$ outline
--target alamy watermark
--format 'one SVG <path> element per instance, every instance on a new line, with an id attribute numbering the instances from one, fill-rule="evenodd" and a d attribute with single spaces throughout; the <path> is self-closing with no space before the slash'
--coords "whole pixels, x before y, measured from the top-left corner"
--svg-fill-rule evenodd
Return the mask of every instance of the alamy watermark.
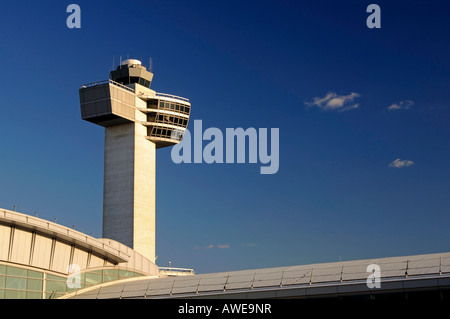
<path id="1" fill-rule="evenodd" d="M 367 17 L 366 22 L 367 27 L 371 29 L 375 28 L 377 29 L 381 28 L 381 9 L 379 5 L 375 4 L 371 4 L 367 7 L 366 12 L 368 13 L 372 13 Z"/>
<path id="2" fill-rule="evenodd" d="M 252 127 L 246 129 L 240 128 L 226 128 L 225 135 L 219 128 L 211 127 L 203 131 L 202 120 L 194 120 L 193 131 L 193 135 L 189 130 L 185 130 L 182 140 L 172 148 L 171 155 L 172 161 L 177 164 L 184 163 L 204 163 L 211 164 L 215 163 L 219 164 L 226 163 L 261 163 L 260 174 L 274 174 L 278 172 L 279 166 L 279 128 L 270 128 L 270 142 L 267 128 L 259 128 L 258 130 Z M 210 141 L 203 147 L 203 141 Z"/>
<path id="3" fill-rule="evenodd" d="M 71 29 L 76 28 L 81 28 L 81 9 L 79 5 L 75 4 L 71 4 L 67 6 L 66 11 L 68 13 L 72 13 L 67 17 L 66 22 L 67 27 Z"/>
<path id="4" fill-rule="evenodd" d="M 368 288 L 371 289 L 377 288 L 381 288 L 381 269 L 379 265 L 375 264 L 371 264 L 367 267 L 366 271 L 370 273 L 371 273 L 367 278 L 366 283 Z"/>
<path id="5" fill-rule="evenodd" d="M 77 28 L 77 29 L 81 28 L 81 7 L 77 4 L 71 4 L 66 7 L 66 12 L 71 14 L 66 18 L 66 24 L 69 29 Z M 366 22 L 367 27 L 371 29 L 375 28 L 377 29 L 381 28 L 381 9 L 379 5 L 375 4 L 369 4 L 366 9 L 366 13 L 372 13 L 367 17 Z"/>
<path id="6" fill-rule="evenodd" d="M 79 265 L 75 264 L 70 264 L 67 269 L 68 276 L 66 282 L 67 287 L 70 289 L 77 289 L 81 288 L 81 268 Z"/>

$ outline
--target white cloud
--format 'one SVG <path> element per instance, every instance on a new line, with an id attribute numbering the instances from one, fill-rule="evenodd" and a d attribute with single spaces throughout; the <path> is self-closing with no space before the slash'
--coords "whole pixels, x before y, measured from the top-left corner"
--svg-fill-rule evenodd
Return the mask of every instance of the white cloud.
<path id="1" fill-rule="evenodd" d="M 309 107 L 316 107 L 326 111 L 333 110 L 342 112 L 351 110 L 359 107 L 359 103 L 352 103 L 354 99 L 360 96 L 360 94 L 353 92 L 348 95 L 338 95 L 334 92 L 329 92 L 323 97 L 315 97 L 312 102 L 304 102 Z"/>
<path id="2" fill-rule="evenodd" d="M 230 248 L 230 245 L 226 244 L 220 244 L 214 245 L 216 244 L 211 244 L 209 245 L 204 247 L 202 246 L 197 246 L 194 248 L 199 249 L 206 250 L 213 249 L 215 247 L 219 249 L 226 249 Z"/>
<path id="3" fill-rule="evenodd" d="M 397 103 L 395 103 L 391 105 L 388 107 L 386 108 L 390 111 L 402 110 L 406 110 L 410 109 L 413 104 L 414 106 L 414 101 L 408 100 L 404 100 Z"/>
<path id="4" fill-rule="evenodd" d="M 215 246 L 212 244 L 209 245 L 205 247 L 199 246 L 194 247 L 197 249 L 211 249 Z"/>
<path id="5" fill-rule="evenodd" d="M 389 164 L 389 167 L 399 168 L 411 166 L 415 163 L 414 162 L 410 160 L 401 160 L 399 157 Z"/>
<path id="6" fill-rule="evenodd" d="M 350 110 L 354 109 L 359 108 L 359 103 L 357 103 L 355 104 L 346 106 L 340 109 L 339 108 L 339 112 L 349 111 Z"/>

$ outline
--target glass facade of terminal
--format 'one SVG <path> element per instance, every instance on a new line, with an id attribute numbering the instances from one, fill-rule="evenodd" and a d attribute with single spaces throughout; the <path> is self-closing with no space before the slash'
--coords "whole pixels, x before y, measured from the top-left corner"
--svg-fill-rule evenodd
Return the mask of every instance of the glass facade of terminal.
<path id="1" fill-rule="evenodd" d="M 93 269 L 88 271 L 79 273 L 79 288 L 69 288 L 70 285 L 67 284 L 67 276 L 62 276 L 44 271 L 22 267 L 13 266 L 4 264 L 0 264 L 0 299 L 49 299 L 56 298 L 79 289 L 85 288 L 102 283 L 122 279 L 139 276 L 143 276 L 143 274 L 127 270 L 114 268 Z"/>

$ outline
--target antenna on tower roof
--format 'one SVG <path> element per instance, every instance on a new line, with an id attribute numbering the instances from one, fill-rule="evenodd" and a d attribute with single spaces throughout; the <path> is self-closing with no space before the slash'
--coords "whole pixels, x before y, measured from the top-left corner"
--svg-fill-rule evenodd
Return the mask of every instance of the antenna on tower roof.
<path id="1" fill-rule="evenodd" d="M 149 71 L 153 73 L 152 59 L 150 56 L 149 61 Z"/>

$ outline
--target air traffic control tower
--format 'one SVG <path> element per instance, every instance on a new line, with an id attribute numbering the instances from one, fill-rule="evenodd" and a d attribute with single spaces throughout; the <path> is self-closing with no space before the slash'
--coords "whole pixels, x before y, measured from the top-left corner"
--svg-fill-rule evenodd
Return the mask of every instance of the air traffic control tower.
<path id="1" fill-rule="evenodd" d="M 150 89 L 153 76 L 138 60 L 128 59 L 119 65 L 116 70 L 110 71 L 110 79 L 85 85 L 80 88 L 79 93 L 82 119 L 104 127 L 105 128 L 103 209 L 103 237 L 115 240 L 135 250 L 155 263 L 155 205 L 156 149 L 173 145 L 179 143 L 187 126 L 191 107 L 188 99 L 168 94 L 158 93 Z"/>

